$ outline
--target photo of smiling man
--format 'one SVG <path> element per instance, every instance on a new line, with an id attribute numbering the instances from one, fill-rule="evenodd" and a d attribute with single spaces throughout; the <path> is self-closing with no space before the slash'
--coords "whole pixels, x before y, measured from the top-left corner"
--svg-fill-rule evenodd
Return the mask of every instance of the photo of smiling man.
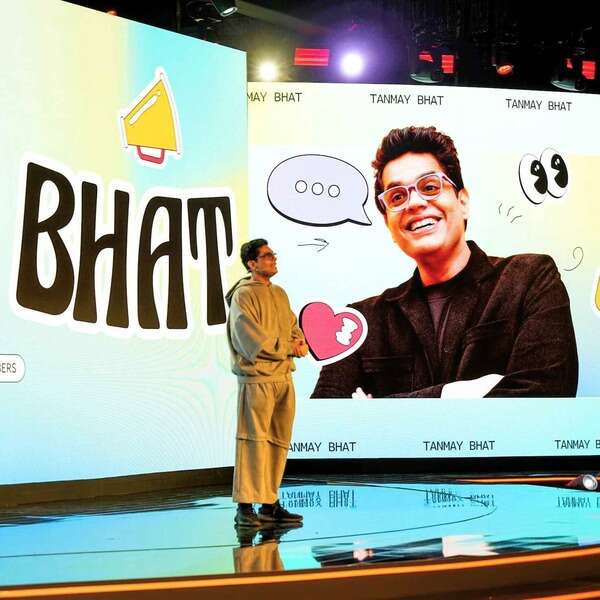
<path id="1" fill-rule="evenodd" d="M 372 165 L 375 170 L 375 202 L 396 245 L 417 264 L 414 273 L 409 280 L 378 295 L 350 305 L 365 316 L 369 328 L 366 340 L 357 352 L 338 362 L 323 367 L 312 396 L 318 398 L 423 397 L 462 398 L 477 397 L 575 397 L 578 383 L 578 357 L 568 295 L 552 257 L 538 254 L 519 254 L 504 258 L 489 256 L 472 241 L 466 241 L 466 229 L 469 212 L 469 195 L 462 178 L 460 163 L 453 140 L 433 127 L 407 127 L 392 130 L 381 142 Z"/>

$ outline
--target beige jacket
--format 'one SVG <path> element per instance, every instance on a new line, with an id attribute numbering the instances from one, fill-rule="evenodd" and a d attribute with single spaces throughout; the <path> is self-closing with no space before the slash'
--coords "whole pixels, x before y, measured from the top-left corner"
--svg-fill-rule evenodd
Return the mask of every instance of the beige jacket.
<path id="1" fill-rule="evenodd" d="M 227 295 L 230 302 L 230 309 L 227 325 L 228 338 L 232 359 L 232 369 L 241 383 L 281 382 L 289 380 L 295 367 L 292 356 L 293 339 L 304 339 L 304 335 L 298 326 L 296 317 L 291 309 L 287 295 L 283 288 L 271 283 L 265 284 L 247 279 L 239 281 Z"/>

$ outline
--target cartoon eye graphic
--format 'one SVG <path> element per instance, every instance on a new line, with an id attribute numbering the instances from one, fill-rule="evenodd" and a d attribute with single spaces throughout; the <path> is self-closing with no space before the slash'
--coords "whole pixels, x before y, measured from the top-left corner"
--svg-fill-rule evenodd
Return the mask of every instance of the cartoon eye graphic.
<path id="1" fill-rule="evenodd" d="M 561 155 L 555 150 L 551 148 L 546 148 L 542 154 L 540 160 L 546 172 L 548 180 L 548 193 L 555 198 L 560 198 L 566 193 L 569 180 L 567 165 Z"/>
<path id="2" fill-rule="evenodd" d="M 545 168 L 538 158 L 531 154 L 527 154 L 522 157 L 519 166 L 519 180 L 523 192 L 530 201 L 535 204 L 542 204 L 548 191 L 548 180 Z"/>

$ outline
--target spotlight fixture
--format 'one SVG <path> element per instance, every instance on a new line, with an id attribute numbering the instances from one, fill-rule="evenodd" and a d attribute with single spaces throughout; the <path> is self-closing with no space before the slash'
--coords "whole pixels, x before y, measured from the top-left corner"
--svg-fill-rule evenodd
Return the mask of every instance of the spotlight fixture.
<path id="1" fill-rule="evenodd" d="M 453 52 L 439 48 L 426 48 L 420 50 L 414 55 L 411 68 L 410 77 L 414 80 L 421 83 L 433 84 L 442 82 L 447 76 L 455 74 L 456 55 Z"/>
<path id="2" fill-rule="evenodd" d="M 362 74 L 365 65 L 365 61 L 362 55 L 356 52 L 349 52 L 344 54 L 340 63 L 340 69 L 345 76 L 351 78 L 357 78 Z"/>
<path id="3" fill-rule="evenodd" d="M 577 477 L 566 484 L 566 487 L 570 488 L 590 491 L 594 491 L 598 489 L 598 482 L 597 478 L 593 475 L 589 474 L 582 474 Z"/>
<path id="4" fill-rule="evenodd" d="M 596 60 L 597 56 L 593 51 L 595 35 L 592 27 L 586 27 L 569 41 L 563 43 L 564 48 L 562 56 L 555 68 L 551 80 L 552 85 L 560 89 L 571 91 L 585 91 L 588 87 L 589 82 L 596 80 Z"/>
<path id="5" fill-rule="evenodd" d="M 504 77 L 511 75 L 514 71 L 514 65 L 509 63 L 503 63 L 505 64 L 496 65 L 496 71 L 499 76 Z"/>
<path id="6" fill-rule="evenodd" d="M 492 51 L 492 65 L 495 69 L 497 74 L 502 77 L 507 77 L 513 74 L 515 66 L 515 51 L 512 45 L 504 44 L 494 44 Z"/>
<path id="7" fill-rule="evenodd" d="M 235 13 L 237 8 L 234 0 L 189 0 L 186 4 L 186 11 L 190 18 L 197 22 L 219 22 L 220 20 Z"/>
<path id="8" fill-rule="evenodd" d="M 560 60 L 555 69 L 551 79 L 551 84 L 560 89 L 568 91 L 585 91 L 587 87 L 587 79 L 584 74 L 583 69 L 583 62 L 587 63 L 592 61 L 583 61 L 581 55 L 572 55 L 574 56 L 564 58 Z M 594 76 L 595 74 L 595 62 L 594 64 Z M 587 72 L 590 73 L 589 69 Z"/>
<path id="9" fill-rule="evenodd" d="M 258 79 L 262 81 L 272 81 L 276 80 L 278 76 L 279 70 L 277 66 L 274 62 L 270 61 L 265 61 L 260 64 L 257 69 L 258 75 Z"/>
<path id="10" fill-rule="evenodd" d="M 212 0 L 211 2 L 221 17 L 227 17 L 233 14 L 237 11 L 237 8 L 235 0 Z"/>

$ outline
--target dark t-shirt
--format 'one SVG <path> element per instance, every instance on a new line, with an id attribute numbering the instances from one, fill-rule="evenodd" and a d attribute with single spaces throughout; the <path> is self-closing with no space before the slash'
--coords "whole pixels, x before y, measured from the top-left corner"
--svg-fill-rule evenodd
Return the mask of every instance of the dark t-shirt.
<path id="1" fill-rule="evenodd" d="M 442 283 L 428 286 L 423 288 L 433 324 L 436 338 L 436 347 L 440 356 L 452 298 L 456 296 L 461 287 L 465 284 L 465 273 L 466 269 L 464 269 L 452 278 Z"/>

